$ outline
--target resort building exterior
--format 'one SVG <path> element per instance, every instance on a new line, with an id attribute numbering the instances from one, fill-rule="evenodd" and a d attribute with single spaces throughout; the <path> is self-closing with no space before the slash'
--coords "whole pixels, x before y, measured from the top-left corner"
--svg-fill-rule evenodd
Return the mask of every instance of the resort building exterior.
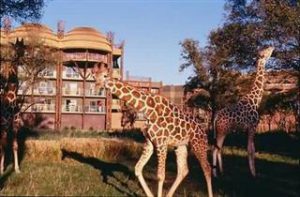
<path id="1" fill-rule="evenodd" d="M 37 83 L 26 92 L 27 101 L 37 103 L 31 106 L 25 104 L 22 108 L 27 109 L 24 113 L 24 119 L 26 123 L 32 123 L 41 128 L 61 129 L 65 128 L 92 129 L 111 129 L 112 109 L 120 108 L 117 101 L 103 91 L 96 92 L 94 80 L 91 74 L 91 69 L 95 63 L 102 63 L 107 65 L 111 72 L 111 77 L 122 80 L 123 72 L 123 44 L 115 44 L 113 34 L 109 33 L 106 35 L 95 29 L 90 27 L 77 27 L 65 32 L 63 23 L 59 22 L 57 32 L 55 32 L 46 26 L 38 24 L 25 24 L 14 29 L 6 28 L 1 30 L 1 45 L 13 43 L 18 39 L 23 39 L 26 46 L 26 41 L 33 35 L 41 40 L 45 46 L 57 49 L 60 55 L 57 65 L 54 65 L 49 69 L 43 71 L 43 79 Z M 25 86 L 19 88 L 19 93 L 23 94 L 26 83 L 21 83 Z M 18 75 L 22 75 L 22 70 L 18 70 Z"/>

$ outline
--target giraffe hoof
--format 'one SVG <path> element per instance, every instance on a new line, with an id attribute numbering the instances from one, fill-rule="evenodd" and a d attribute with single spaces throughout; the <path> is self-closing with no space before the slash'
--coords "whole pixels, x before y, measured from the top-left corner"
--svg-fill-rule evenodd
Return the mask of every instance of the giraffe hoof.
<path id="1" fill-rule="evenodd" d="M 18 169 L 15 169 L 15 172 L 18 174 L 22 172 Z"/>

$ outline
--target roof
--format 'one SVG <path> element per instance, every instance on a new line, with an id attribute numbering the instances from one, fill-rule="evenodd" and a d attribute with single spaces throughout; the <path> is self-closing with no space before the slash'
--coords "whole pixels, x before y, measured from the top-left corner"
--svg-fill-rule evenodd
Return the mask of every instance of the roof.
<path id="1" fill-rule="evenodd" d="M 74 48 L 87 49 L 93 49 L 111 52 L 111 48 L 110 44 L 104 35 L 100 32 L 93 28 L 89 27 L 78 27 L 73 29 L 66 34 L 62 40 L 62 43 L 61 48 L 66 49 Z"/>
<path id="2" fill-rule="evenodd" d="M 64 34 L 63 38 L 59 38 L 56 33 L 53 32 L 48 26 L 39 24 L 32 23 L 28 23 L 11 30 L 8 34 L 1 28 L 1 45 L 8 44 L 10 42 L 14 43 L 17 38 L 23 38 L 25 43 L 35 38 L 31 35 L 38 35 L 38 37 L 42 39 L 38 41 L 40 41 L 47 46 L 62 49 L 89 49 L 102 51 L 107 52 L 111 52 L 112 50 L 111 44 L 108 40 L 106 36 L 99 31 L 91 27 L 77 27 Z M 113 47 L 113 54 L 117 56 L 122 56 L 122 49 Z"/>

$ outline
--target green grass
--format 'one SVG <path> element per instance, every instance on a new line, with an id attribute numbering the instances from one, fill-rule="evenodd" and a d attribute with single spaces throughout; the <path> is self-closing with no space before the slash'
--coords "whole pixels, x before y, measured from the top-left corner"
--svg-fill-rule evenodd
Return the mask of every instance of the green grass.
<path id="1" fill-rule="evenodd" d="M 134 167 L 142 150 L 140 144 L 130 140 L 101 138 L 100 134 L 89 138 L 82 136 L 63 138 L 49 137 L 40 139 L 28 140 L 23 144 L 26 148 L 20 166 L 22 172 L 18 174 L 14 173 L 9 165 L 5 174 L 0 177 L 0 196 L 17 196 L 21 195 L 34 196 L 46 195 L 65 196 L 145 196 L 134 174 Z M 283 135 L 287 147 L 274 147 L 275 151 L 268 145 L 259 144 L 264 140 L 276 145 L 280 144 L 280 133 L 267 136 L 257 136 L 258 143 L 256 159 L 257 178 L 253 179 L 250 175 L 247 159 L 247 153 L 244 146 L 239 145 L 240 141 L 233 143 L 235 139 L 244 139 L 244 137 L 234 136 L 228 141 L 228 146 L 224 148 L 224 175 L 213 180 L 213 184 L 215 196 L 239 196 L 243 197 L 254 196 L 299 196 L 300 181 L 298 176 L 299 172 L 299 158 L 297 154 L 299 150 L 293 150 L 295 136 L 288 137 Z M 202 171 L 192 153 L 189 159 L 189 166 L 190 172 L 178 189 L 175 196 L 207 196 L 206 186 Z M 172 150 L 168 155 L 167 163 L 166 178 L 164 186 L 164 193 L 169 189 L 176 176 L 176 164 L 175 155 Z M 157 186 L 156 173 L 156 159 L 154 155 L 144 169 L 144 175 L 155 195 Z"/>

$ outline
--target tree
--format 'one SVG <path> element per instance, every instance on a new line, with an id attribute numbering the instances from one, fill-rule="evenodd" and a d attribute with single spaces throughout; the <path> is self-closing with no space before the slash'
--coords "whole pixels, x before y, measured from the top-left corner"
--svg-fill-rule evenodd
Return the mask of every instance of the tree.
<path id="1" fill-rule="evenodd" d="M 42 10 L 45 5 L 45 1 L 43 0 L 0 0 L 0 17 L 2 18 L 6 16 L 10 17 L 20 22 L 27 21 L 35 21 L 40 19 L 42 15 Z"/>
<path id="2" fill-rule="evenodd" d="M 300 80 L 300 0 L 264 0 L 260 1 L 252 0 L 228 0 L 225 7 L 227 12 L 225 24 L 216 30 L 211 32 L 209 39 L 209 47 L 218 54 L 221 54 L 220 63 L 222 65 L 233 68 L 247 68 L 253 64 L 253 59 L 251 58 L 256 51 L 257 47 L 265 45 L 271 45 L 275 46 L 275 51 L 272 57 L 271 69 L 286 69 L 293 70 Z M 296 103 L 295 113 L 297 114 L 297 119 L 298 131 L 300 131 L 300 82 L 298 79 L 297 86 L 298 97 L 297 95 L 292 102 Z"/>
<path id="3" fill-rule="evenodd" d="M 180 71 L 182 71 L 189 67 L 193 67 L 194 72 L 194 76 L 189 77 L 188 82 L 184 85 L 185 92 L 195 92 L 187 101 L 188 106 L 201 108 L 207 111 L 211 111 L 211 121 L 213 121 L 215 113 L 217 110 L 223 107 L 227 104 L 235 102 L 237 99 L 239 94 L 249 87 L 249 83 L 245 83 L 242 76 L 240 72 L 237 72 L 226 68 L 217 63 L 218 58 L 214 52 L 209 48 L 200 49 L 198 41 L 191 39 L 186 39 L 180 43 L 182 49 L 181 56 L 184 62 L 180 67 Z"/>
<path id="4" fill-rule="evenodd" d="M 183 48 L 182 58 L 187 62 L 181 66 L 181 70 L 193 64 L 196 76 L 191 76 L 185 87 L 197 88 L 197 86 L 202 87 L 210 94 L 202 94 L 201 99 L 195 99 L 203 105 L 211 106 L 212 110 L 219 108 L 220 104 L 229 103 L 230 101 L 226 99 L 226 94 L 229 97 L 235 96 L 246 90 L 243 87 L 250 87 L 240 76 L 239 72 L 246 72 L 252 71 L 258 49 L 266 45 L 271 45 L 275 46 L 275 51 L 272 56 L 271 63 L 267 63 L 273 69 L 290 69 L 295 71 L 300 79 L 300 36 L 300 2 L 297 0 L 263 0 L 259 1 L 253 0 L 227 0 L 225 7 L 226 14 L 225 19 L 225 23 L 220 27 L 210 33 L 208 40 L 208 45 L 201 50 L 193 45 L 197 45 L 197 41 L 185 41 L 181 45 Z M 297 120 L 300 121 L 300 95 L 299 80 L 298 83 L 298 98 L 292 102 L 297 103 Z M 225 92 L 224 90 L 233 88 L 232 92 Z M 238 83 L 241 87 L 235 87 Z M 221 94 L 225 94 L 225 99 Z M 199 55 L 194 52 L 198 51 Z"/>
<path id="5" fill-rule="evenodd" d="M 46 46 L 42 41 L 40 36 L 38 32 L 31 32 L 31 34 L 27 36 L 25 43 L 25 52 L 17 62 L 18 72 L 18 78 L 16 79 L 18 84 L 18 91 L 20 94 L 18 97 L 18 105 L 20 110 L 25 102 L 29 103 L 30 106 L 34 104 L 33 100 L 30 101 L 25 101 L 25 96 L 32 87 L 38 82 L 42 80 L 45 80 L 44 75 L 46 70 L 49 69 L 55 65 L 59 59 L 58 55 L 57 50 Z M 13 69 L 14 55 L 16 52 L 11 42 L 10 44 L 1 46 L 0 52 L 1 56 L 1 68 L 0 72 L 1 86 L 1 90 L 6 88 L 7 83 L 10 73 Z M 40 24 L 33 24 L 37 26 Z"/>

